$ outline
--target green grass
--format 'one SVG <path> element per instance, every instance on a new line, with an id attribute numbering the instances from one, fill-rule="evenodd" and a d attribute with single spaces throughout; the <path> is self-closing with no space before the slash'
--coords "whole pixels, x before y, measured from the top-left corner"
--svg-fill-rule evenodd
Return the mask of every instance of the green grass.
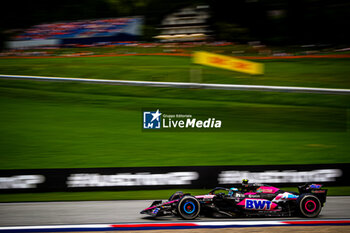
<path id="1" fill-rule="evenodd" d="M 254 108 L 279 109 L 311 109 L 317 107 L 349 111 L 350 96 L 310 94 L 256 92 L 134 87 L 71 83 L 42 82 L 13 80 L 0 80 L 0 169 L 69 168 L 104 167 L 163 166 L 214 165 L 257 165 L 282 164 L 349 163 L 350 132 L 316 132 L 312 130 L 302 116 L 293 120 L 300 120 L 300 126 L 305 127 L 305 131 L 282 130 L 278 132 L 267 132 L 271 122 L 262 122 L 252 116 L 250 122 L 240 115 L 228 115 L 240 129 L 227 132 L 170 132 L 148 133 L 141 131 L 141 109 L 194 108 L 206 109 L 210 113 L 221 108 L 227 109 L 246 108 L 255 116 Z M 189 70 L 192 66 L 189 58 L 177 57 L 149 57 L 62 58 L 38 59 L 0 59 L 0 73 L 15 74 L 138 80 L 171 81 L 190 81 Z M 328 87 L 349 88 L 349 59 L 303 59 L 290 61 L 266 61 L 267 73 L 263 76 L 252 76 L 203 66 L 203 82 Z M 72 200 L 141 199 L 167 198 L 169 190 L 158 193 L 153 191 L 131 192 L 63 193 L 0 195 L 1 201 Z M 284 112 L 275 112 L 276 116 L 282 118 L 276 123 L 285 126 L 289 123 Z M 245 131 L 242 126 L 248 123 L 256 124 L 260 128 L 253 132 Z M 331 195 L 347 195 L 349 191 L 348 187 L 335 189 Z M 316 121 L 322 117 L 315 115 Z M 329 122 L 330 126 L 337 120 Z"/>
<path id="2" fill-rule="evenodd" d="M 318 163 L 337 163 L 350 162 L 348 154 L 350 136 L 348 132 L 292 132 L 288 131 L 276 132 L 267 132 L 263 129 L 256 132 L 237 131 L 216 133 L 208 132 L 189 132 L 185 133 L 173 132 L 149 133 L 141 131 L 141 107 L 156 109 L 176 107 L 201 107 L 210 111 L 218 107 L 232 108 L 244 106 L 253 108 L 259 106 L 291 108 L 297 105 L 283 104 L 283 95 L 271 99 L 269 104 L 234 102 L 236 96 L 228 97 L 226 101 L 212 100 L 182 99 L 170 98 L 170 94 L 177 97 L 183 90 L 172 90 L 164 89 L 168 98 L 161 98 L 161 88 L 148 88 L 145 96 L 141 96 L 143 92 L 133 87 L 123 87 L 125 92 L 128 90 L 129 96 L 116 94 L 89 94 L 99 86 L 87 84 L 73 85 L 66 83 L 50 83 L 19 81 L 3 81 L 0 93 L 0 104 L 2 111 L 0 118 L 0 139 L 1 169 L 103 167 L 164 166 L 203 165 L 299 164 Z M 327 99 L 334 96 L 323 95 L 322 99 L 317 95 L 310 95 L 305 99 L 306 105 L 316 101 L 321 107 L 324 103 L 331 104 Z M 335 106 L 347 108 L 348 98 L 337 102 Z M 287 98 L 295 99 L 286 94 Z M 118 91 L 118 86 L 112 87 Z"/>
<path id="3" fill-rule="evenodd" d="M 135 80 L 163 81 L 186 82 L 195 81 L 190 78 L 190 69 L 202 69 L 202 78 L 201 82 L 208 83 L 222 83 L 245 84 L 268 85 L 296 86 L 317 87 L 342 88 L 350 88 L 350 80 L 348 75 L 350 70 L 350 59 L 308 59 L 286 60 L 258 61 L 264 63 L 266 71 L 264 75 L 256 76 L 209 67 L 194 65 L 191 62 L 191 58 L 187 57 L 155 56 L 134 56 L 130 57 L 84 57 L 25 59 L 0 59 L 0 74 L 7 74 L 30 75 L 65 77 L 95 78 L 110 79 Z"/>
<path id="4" fill-rule="evenodd" d="M 13 194 L 0 194 L 0 202 L 20 202 L 55 201 L 91 201 L 114 200 L 147 200 L 168 199 L 170 195 L 179 190 L 146 190 L 142 191 L 124 191 L 112 192 L 114 191 L 106 192 L 64 192 L 42 193 Z M 328 196 L 339 196 L 350 195 L 350 187 L 326 187 L 328 190 Z M 205 194 L 209 192 L 209 190 L 195 189 L 184 189 L 183 192 L 186 193 L 190 193 L 193 195 L 198 195 Z M 291 187 L 283 188 L 283 190 L 290 191 L 297 191 L 297 188 Z"/>

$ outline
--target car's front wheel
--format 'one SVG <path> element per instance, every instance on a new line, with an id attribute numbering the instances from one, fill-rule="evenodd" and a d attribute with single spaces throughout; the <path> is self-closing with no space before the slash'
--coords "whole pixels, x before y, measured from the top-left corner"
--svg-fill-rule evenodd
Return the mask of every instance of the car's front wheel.
<path id="1" fill-rule="evenodd" d="M 199 216 L 200 210 L 200 204 L 198 200 L 195 197 L 191 196 L 183 196 L 178 203 L 177 207 L 177 211 L 178 215 L 184 219 L 189 220 L 194 219 Z"/>

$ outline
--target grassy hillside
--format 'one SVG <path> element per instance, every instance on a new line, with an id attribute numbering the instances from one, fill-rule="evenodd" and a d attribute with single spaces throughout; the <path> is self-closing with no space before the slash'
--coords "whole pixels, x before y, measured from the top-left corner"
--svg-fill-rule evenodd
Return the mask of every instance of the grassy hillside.
<path id="1" fill-rule="evenodd" d="M 102 85 L 59 83 L 48 83 L 28 81 L 9 81 L 1 80 L 0 103 L 2 113 L 0 117 L 0 137 L 1 169 L 30 168 L 100 167 L 129 166 L 157 166 L 275 164 L 339 163 L 350 162 L 348 154 L 350 136 L 348 132 L 334 132 L 311 130 L 303 120 L 303 115 L 297 119 L 305 130 L 289 130 L 285 128 L 276 132 L 269 132 L 270 122 L 252 117 L 247 124 L 259 124 L 259 130 L 247 131 L 242 128 L 227 132 L 164 132 L 152 133 L 142 132 L 141 108 L 159 109 L 181 107 L 206 109 L 210 112 L 219 107 L 226 109 L 233 109 L 240 107 L 273 109 L 277 107 L 289 109 L 297 107 L 308 109 L 314 106 L 346 108 L 350 98 L 345 96 L 263 93 L 262 102 L 270 100 L 270 104 L 262 103 L 257 99 L 255 103 L 251 103 L 256 94 L 229 95 L 228 91 L 215 92 L 215 95 L 209 90 L 202 90 L 198 96 L 218 96 L 212 100 L 195 98 L 195 90 L 187 90 L 190 94 L 182 95 L 185 90 L 177 89 L 149 88 L 144 92 L 138 87 L 123 87 L 120 91 L 118 86 L 107 87 Z M 236 125 L 247 123 L 245 119 L 232 115 Z M 285 117 L 283 111 L 273 113 L 278 117 Z M 97 92 L 105 89 L 106 93 Z M 302 106 L 296 106 L 300 101 Z M 293 100 L 300 100 L 292 104 Z M 220 99 L 226 96 L 225 100 Z"/>
<path id="2" fill-rule="evenodd" d="M 115 86 L 90 84 L 43 82 L 0 79 L 0 169 L 59 168 L 153 166 L 222 165 L 306 164 L 313 163 L 349 163 L 350 135 L 347 130 L 350 96 L 337 95 L 231 91 Z M 133 57 L 56 58 L 38 59 L 0 59 L 0 74 L 38 75 L 113 79 L 191 82 L 190 69 L 200 68 L 191 64 L 190 57 L 174 57 L 139 56 Z M 350 59 L 301 59 L 286 61 L 282 60 L 264 61 L 266 74 L 262 76 L 252 76 L 229 71 L 206 67 L 202 67 L 202 82 L 211 83 L 227 83 L 350 88 L 349 71 Z M 230 129 L 224 132 L 165 132 L 149 133 L 141 130 L 142 118 L 142 108 L 153 109 L 178 109 L 198 111 L 202 114 L 217 114 L 232 125 Z M 101 200 L 120 199 L 140 199 L 167 198 L 172 191 L 165 191 L 64 193 L 36 194 L 1 194 L 1 201 Z M 330 195 L 349 195 L 348 187 L 331 188 Z M 332 114 L 337 111 L 344 114 L 340 118 Z M 202 193 L 206 190 L 191 190 L 192 193 Z M 326 127 L 317 128 L 318 123 Z"/>
<path id="3" fill-rule="evenodd" d="M 34 168 L 99 167 L 210 165 L 281 164 L 330 163 L 350 162 L 348 154 L 350 137 L 344 125 L 336 130 L 330 130 L 336 124 L 346 123 L 346 119 L 331 118 L 327 111 L 348 111 L 350 96 L 307 94 L 230 91 L 112 86 L 89 84 L 0 80 L 0 150 L 1 158 L 0 169 Z M 38 59 L 0 59 L 0 73 L 7 74 L 39 75 L 136 80 L 177 81 L 190 81 L 189 70 L 194 67 L 189 58 L 185 57 L 135 56 L 131 57 L 54 58 Z M 252 76 L 229 71 L 206 67 L 202 67 L 202 81 L 210 83 L 235 83 L 350 88 L 350 83 L 347 72 L 350 59 L 302 59 L 290 61 L 265 61 L 266 74 L 262 76 Z M 156 109 L 180 108 L 185 109 L 200 109 L 205 114 L 218 114 L 233 125 L 228 132 L 170 132 L 148 133 L 141 130 L 141 108 Z M 326 130 L 312 128 L 310 120 L 301 112 L 316 108 L 311 118 L 326 125 Z M 271 114 L 275 117 L 267 120 L 257 113 L 257 108 Z M 326 108 L 326 115 L 319 115 L 318 109 Z M 296 130 L 289 126 L 296 122 L 298 126 Z M 245 111 L 237 113 L 237 108 Z"/>
<path id="4" fill-rule="evenodd" d="M 350 59 L 308 59 L 286 60 L 273 60 L 257 61 L 264 63 L 266 71 L 264 75 L 256 76 L 214 68 L 195 65 L 191 64 L 191 58 L 187 57 L 155 56 L 132 56 L 128 57 L 77 57 L 55 58 L 23 59 L 0 59 L 0 74 L 34 75 L 64 77 L 98 78 L 111 79 L 167 81 L 184 82 L 195 81 L 190 78 L 190 69 L 202 69 L 202 77 L 201 82 L 208 83 L 225 83 L 242 84 L 273 85 L 341 88 L 350 88 L 350 81 L 348 75 L 350 68 Z"/>

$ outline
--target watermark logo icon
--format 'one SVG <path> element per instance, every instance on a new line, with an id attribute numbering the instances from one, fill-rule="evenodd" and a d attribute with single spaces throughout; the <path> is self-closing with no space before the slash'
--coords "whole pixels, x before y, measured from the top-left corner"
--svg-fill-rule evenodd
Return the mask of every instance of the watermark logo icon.
<path id="1" fill-rule="evenodd" d="M 160 129 L 161 127 L 161 111 L 160 113 L 158 108 L 158 110 L 154 112 L 148 111 L 144 111 L 143 114 L 143 128 L 146 129 Z"/>

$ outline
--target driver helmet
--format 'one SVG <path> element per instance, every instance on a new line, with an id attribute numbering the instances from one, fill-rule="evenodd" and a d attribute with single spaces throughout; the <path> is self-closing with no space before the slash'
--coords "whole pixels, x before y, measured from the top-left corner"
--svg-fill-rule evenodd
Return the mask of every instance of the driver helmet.
<path id="1" fill-rule="evenodd" d="M 243 179 L 242 182 L 242 186 L 247 187 L 248 187 L 248 184 L 249 180 L 247 179 Z"/>
<path id="2" fill-rule="evenodd" d="M 228 195 L 231 196 L 236 192 L 238 191 L 238 189 L 233 187 L 234 188 L 230 188 Z"/>

